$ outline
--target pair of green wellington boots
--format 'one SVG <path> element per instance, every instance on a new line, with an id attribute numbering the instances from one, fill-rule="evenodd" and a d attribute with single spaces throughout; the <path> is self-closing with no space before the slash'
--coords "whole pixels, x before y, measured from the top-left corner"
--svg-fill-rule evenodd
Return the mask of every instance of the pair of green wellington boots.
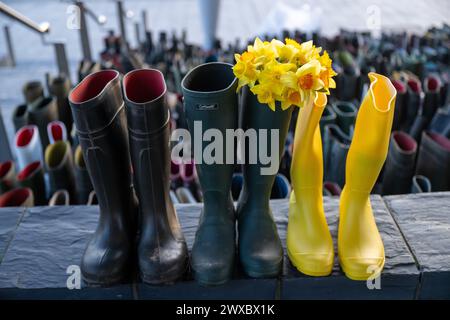
<path id="1" fill-rule="evenodd" d="M 201 285 L 219 285 L 228 281 L 233 275 L 237 255 L 243 270 L 248 276 L 257 278 L 277 276 L 281 270 L 283 258 L 282 246 L 272 214 L 269 202 L 271 191 L 277 171 L 292 113 L 292 108 L 282 111 L 280 107 L 275 111 L 270 110 L 268 106 L 259 104 L 255 95 L 244 89 L 241 96 L 236 93 L 238 83 L 232 71 L 232 65 L 218 62 L 200 65 L 189 72 L 182 81 L 185 113 L 190 134 L 194 136 L 194 127 L 201 127 L 202 141 L 193 140 L 194 159 L 203 194 L 204 203 L 191 255 L 191 264 L 195 278 Z M 235 210 L 231 194 L 231 183 L 236 161 L 225 160 L 236 160 L 237 148 L 227 149 L 226 137 L 228 129 L 256 130 L 256 139 L 245 138 L 242 148 L 245 152 L 244 163 L 242 167 L 244 179 L 243 187 Z M 199 158 L 211 147 L 212 139 L 204 139 L 203 134 L 210 129 L 214 129 L 223 136 L 222 145 L 216 144 L 216 153 L 223 155 L 221 163 L 207 161 Z M 275 159 L 275 169 L 270 172 L 263 171 L 273 164 L 258 156 L 260 153 L 259 146 L 267 147 L 267 154 L 271 159 Z M 278 134 L 272 141 L 272 129 L 278 129 Z M 275 154 L 271 154 L 272 144 L 278 142 L 278 149 L 274 144 Z M 195 150 L 201 143 L 201 154 L 195 154 Z M 249 162 L 249 158 L 256 157 L 256 161 Z"/>

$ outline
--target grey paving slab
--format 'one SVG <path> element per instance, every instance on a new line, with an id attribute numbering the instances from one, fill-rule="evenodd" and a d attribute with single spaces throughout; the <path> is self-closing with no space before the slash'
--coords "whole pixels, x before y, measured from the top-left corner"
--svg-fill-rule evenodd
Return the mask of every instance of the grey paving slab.
<path id="1" fill-rule="evenodd" d="M 339 201 L 339 197 L 324 197 L 324 206 L 328 223 L 335 246 L 335 264 L 331 275 L 327 277 L 312 277 L 302 274 L 296 270 L 287 257 L 285 257 L 284 273 L 282 278 L 281 299 L 414 299 L 419 281 L 419 273 L 412 255 L 398 228 L 380 196 L 371 196 L 372 206 L 378 227 L 384 244 L 386 257 L 385 266 L 380 279 L 381 289 L 368 289 L 366 281 L 354 281 L 347 278 L 340 269 L 337 254 L 337 234 Z M 275 201 L 274 205 L 279 211 L 276 217 L 282 243 L 285 244 L 288 210 L 288 205 L 286 201 Z"/>
<path id="2" fill-rule="evenodd" d="M 450 299 L 450 192 L 441 192 L 437 193 L 431 193 L 391 196 L 385 197 L 385 201 L 393 216 L 397 222 L 400 229 L 408 243 L 421 271 L 421 279 L 420 288 L 418 296 L 421 299 Z"/>
<path id="3" fill-rule="evenodd" d="M 13 299 L 17 298 L 38 299 L 127 299 L 133 298 L 131 285 L 118 286 L 105 289 L 95 288 L 67 289 L 67 281 L 69 276 L 66 272 L 68 267 L 72 265 L 78 265 L 86 243 L 95 228 L 98 215 L 98 206 L 61 206 L 59 207 L 36 207 L 28 209 L 24 214 L 20 223 L 11 241 L 0 265 L 0 299 Z M 7 215 L 10 209 L 0 209 L 0 216 Z"/>
<path id="4" fill-rule="evenodd" d="M 0 211 L 0 263 L 2 262 L 4 255 L 12 240 L 15 232 L 20 222 L 22 216 L 24 212 L 24 208 L 5 208 Z"/>

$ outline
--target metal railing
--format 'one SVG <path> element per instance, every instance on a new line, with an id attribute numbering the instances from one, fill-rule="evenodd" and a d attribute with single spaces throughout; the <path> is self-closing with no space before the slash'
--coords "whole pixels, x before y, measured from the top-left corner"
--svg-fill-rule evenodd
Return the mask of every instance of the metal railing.
<path id="1" fill-rule="evenodd" d="M 59 73 L 66 76 L 70 78 L 70 71 L 65 48 L 65 41 L 49 41 L 45 39 L 45 35 L 49 33 L 50 29 L 50 24 L 46 22 L 38 24 L 19 12 L 8 6 L 2 2 L 0 2 L 0 12 L 10 18 L 14 21 L 18 22 L 32 31 L 37 33 L 42 37 L 42 41 L 44 45 L 53 45 L 55 52 L 55 56 Z M 14 52 L 12 43 L 11 38 L 8 26 L 4 30 L 5 34 L 5 38 L 7 42 L 7 46 L 8 54 L 11 60 L 15 63 Z"/>
<path id="2" fill-rule="evenodd" d="M 80 25 L 79 29 L 82 52 L 83 58 L 84 60 L 93 61 L 92 56 L 90 43 L 89 36 L 89 30 L 88 25 L 86 19 L 86 15 L 92 18 L 92 20 L 99 25 L 104 25 L 106 22 L 106 17 L 103 15 L 97 15 L 94 11 L 89 8 L 81 1 L 73 1 L 74 5 L 78 7 L 79 11 L 79 19 Z"/>

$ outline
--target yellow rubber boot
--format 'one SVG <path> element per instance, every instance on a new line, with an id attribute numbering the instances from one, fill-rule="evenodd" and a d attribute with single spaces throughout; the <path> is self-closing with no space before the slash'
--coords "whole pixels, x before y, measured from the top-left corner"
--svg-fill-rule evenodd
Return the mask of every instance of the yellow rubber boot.
<path id="1" fill-rule="evenodd" d="M 383 165 L 387 155 L 395 105 L 396 91 L 389 79 L 384 76 L 374 73 L 369 73 L 371 85 L 362 103 L 357 116 L 353 139 L 346 159 L 346 182 L 340 200 L 340 213 L 338 239 L 338 254 L 341 267 L 348 278 L 355 280 L 364 280 L 376 278 L 382 271 L 385 260 L 384 246 L 375 222 L 370 202 L 369 196 Z"/>
<path id="2" fill-rule="evenodd" d="M 290 199 L 288 228 L 287 229 L 287 251 L 292 264 L 302 273 L 312 276 L 325 276 L 331 273 L 334 259 L 333 244 L 324 213 L 322 193 L 323 168 L 322 145 L 319 123 L 323 110 L 327 103 L 327 99 L 325 93 L 318 93 L 314 101 L 306 104 L 300 111 L 297 121 L 294 140 L 293 155 L 291 167 L 291 178 L 293 189 Z"/>

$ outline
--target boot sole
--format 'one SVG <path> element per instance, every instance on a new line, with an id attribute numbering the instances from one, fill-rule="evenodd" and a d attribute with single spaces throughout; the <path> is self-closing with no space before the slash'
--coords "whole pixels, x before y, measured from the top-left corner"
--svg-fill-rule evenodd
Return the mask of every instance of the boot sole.
<path id="1" fill-rule="evenodd" d="M 249 277 L 256 278 L 273 278 L 278 276 L 281 272 L 283 259 L 281 259 L 281 261 L 269 267 L 262 268 L 252 267 L 242 265 L 245 272 Z"/>
<path id="2" fill-rule="evenodd" d="M 86 283 L 88 287 L 107 287 L 124 283 L 125 279 L 127 279 L 127 276 L 122 276 L 124 277 L 117 278 L 110 280 L 110 279 L 103 281 L 89 279 L 83 275 L 82 276 L 82 280 Z"/>
<path id="3" fill-rule="evenodd" d="M 290 262 L 295 268 L 299 272 L 308 276 L 316 277 L 320 277 L 329 276 L 332 272 L 333 271 L 334 259 L 332 264 L 325 267 L 324 268 L 324 269 L 320 271 L 314 270 L 310 270 L 303 268 L 302 268 L 296 264 L 294 264 L 295 258 L 294 260 L 289 250 L 287 250 L 288 257 L 290 261 Z"/>
<path id="4" fill-rule="evenodd" d="M 206 278 L 203 278 L 200 276 L 194 271 L 193 272 L 194 279 L 201 285 L 204 286 L 217 286 L 222 285 L 226 283 L 231 280 L 232 276 L 230 275 L 225 278 L 214 280 Z"/>
<path id="5" fill-rule="evenodd" d="M 178 274 L 174 276 L 158 278 L 156 279 L 153 277 L 146 276 L 141 273 L 140 274 L 140 278 L 142 281 L 143 282 L 150 285 L 165 285 L 165 284 L 169 285 L 175 283 L 175 282 L 183 277 L 184 273 L 182 274 Z"/>

